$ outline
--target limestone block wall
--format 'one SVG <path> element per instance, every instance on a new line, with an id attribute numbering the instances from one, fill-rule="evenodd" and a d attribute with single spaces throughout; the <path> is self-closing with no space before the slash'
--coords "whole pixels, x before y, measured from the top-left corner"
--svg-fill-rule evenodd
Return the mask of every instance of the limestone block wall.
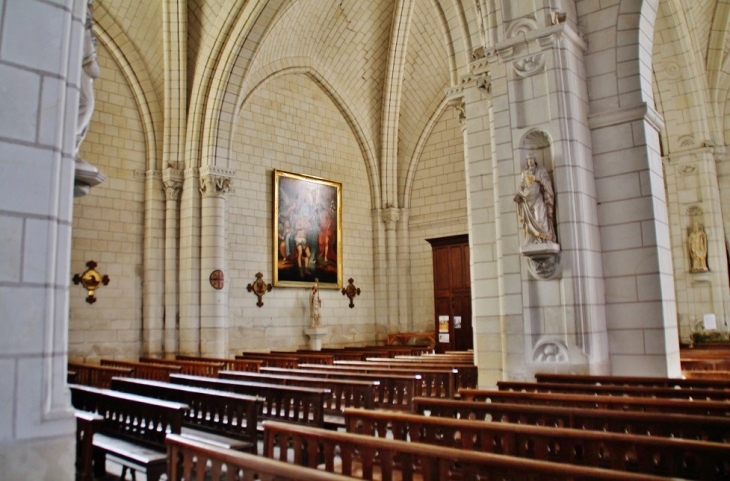
<path id="1" fill-rule="evenodd" d="M 370 189 L 364 160 L 354 135 L 335 104 L 318 85 L 305 75 L 291 74 L 278 77 L 263 84 L 247 99 L 237 120 L 232 148 L 235 156 L 232 166 L 236 174 L 227 202 L 229 297 L 229 348 L 232 354 L 245 350 L 285 350 L 308 347 L 308 339 L 302 330 L 309 325 L 308 288 L 278 287 L 264 296 L 264 307 L 256 307 L 256 297 L 245 289 L 254 280 L 257 272 L 263 273 L 265 282 L 273 282 L 273 169 L 314 176 L 342 183 L 343 235 L 343 282 L 352 277 L 363 292 L 355 300 L 355 308 L 349 309 L 347 298 L 336 290 L 322 289 L 322 322 L 329 330 L 324 347 L 375 343 L 375 317 L 373 283 L 373 242 Z"/>
<path id="2" fill-rule="evenodd" d="M 466 187 L 464 164 L 464 144 L 460 121 L 456 110 L 450 108 L 445 110 L 436 124 L 427 142 L 420 158 L 413 185 L 410 207 L 409 227 L 411 242 L 411 265 L 410 286 L 412 298 L 413 331 L 434 331 L 433 268 L 431 246 L 425 239 L 468 233 Z"/>
<path id="3" fill-rule="evenodd" d="M 103 46 L 99 44 L 97 48 L 101 77 L 95 81 L 96 106 L 87 136 L 79 154 L 106 174 L 107 180 L 85 196 L 75 200 L 74 211 L 71 274 L 84 272 L 88 260 L 97 261 L 99 273 L 109 275 L 110 284 L 97 290 L 96 301 L 93 305 L 86 302 L 86 291 L 80 286 L 70 286 L 69 355 L 70 359 L 92 361 L 102 358 L 135 358 L 139 356 L 142 313 L 142 266 L 145 151 L 142 123 L 130 89 L 121 71 Z"/>

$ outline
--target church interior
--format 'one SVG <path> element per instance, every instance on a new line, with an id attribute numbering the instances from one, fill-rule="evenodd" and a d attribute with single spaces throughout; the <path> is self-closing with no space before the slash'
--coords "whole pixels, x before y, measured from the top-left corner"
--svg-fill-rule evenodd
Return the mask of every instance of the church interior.
<path id="1" fill-rule="evenodd" d="M 2 480 L 79 479 L 77 440 L 81 391 L 70 367 L 106 364 L 122 372 L 143 361 L 205 363 L 230 359 L 225 371 L 254 370 L 247 382 L 287 375 L 273 359 L 300 352 L 309 368 L 324 354 L 364 376 L 379 348 L 403 358 L 433 356 L 428 373 L 441 361 L 461 377 L 428 387 L 476 404 L 513 383 L 513 391 L 572 375 L 698 380 L 693 389 L 708 389 L 713 380 L 730 392 L 730 113 L 730 2 L 715 0 L 0 0 L 0 320 L 0 471 Z M 691 448 L 729 460 L 730 426 L 722 440 Z M 729 399 L 709 393 L 714 426 L 725 426 Z M 344 479 L 322 472 L 282 472 L 280 479 Z M 360 413 L 359 429 L 379 423 L 419 422 L 399 417 L 371 419 Z M 555 479 L 601 479 L 598 473 L 566 471 Z M 294 435 L 273 418 L 267 427 L 281 439 Z M 426 472 L 427 461 L 418 461 L 419 479 L 452 479 Z M 154 479 L 151 464 L 129 468 Z M 515 465 L 509 479 L 534 479 L 525 474 Z M 691 365 L 716 376 L 687 375 Z M 691 479 L 717 479 L 698 468 Z M 730 472 L 727 461 L 714 463 L 712 470 Z M 369 352 L 354 362 L 347 352 Z M 393 380 L 402 367 L 392 360 Z"/>

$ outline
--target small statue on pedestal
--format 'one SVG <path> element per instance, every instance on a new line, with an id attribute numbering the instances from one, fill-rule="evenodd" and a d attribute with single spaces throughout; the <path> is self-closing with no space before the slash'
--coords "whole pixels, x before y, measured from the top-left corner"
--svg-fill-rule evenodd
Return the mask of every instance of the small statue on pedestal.
<path id="1" fill-rule="evenodd" d="M 310 320 L 311 318 L 310 328 L 316 328 L 321 327 L 321 299 L 319 293 L 318 284 L 318 280 L 316 277 L 311 291 L 309 300 L 310 310 Z"/>

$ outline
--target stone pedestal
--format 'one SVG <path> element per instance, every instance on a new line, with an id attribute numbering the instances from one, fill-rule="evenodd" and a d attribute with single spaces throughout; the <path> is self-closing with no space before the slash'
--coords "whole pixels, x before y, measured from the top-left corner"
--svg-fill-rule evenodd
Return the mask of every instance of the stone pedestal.
<path id="1" fill-rule="evenodd" d="M 313 350 L 320 351 L 322 348 L 322 341 L 327 333 L 327 328 L 323 327 L 319 327 L 313 328 L 304 328 L 304 333 L 309 337 L 310 341 L 310 349 Z"/>

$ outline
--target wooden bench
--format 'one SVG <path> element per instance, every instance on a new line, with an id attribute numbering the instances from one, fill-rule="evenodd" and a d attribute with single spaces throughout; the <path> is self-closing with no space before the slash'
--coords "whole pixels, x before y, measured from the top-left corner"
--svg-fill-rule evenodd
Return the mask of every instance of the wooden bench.
<path id="1" fill-rule="evenodd" d="M 212 447 L 208 444 L 194 441 L 177 435 L 172 434 L 167 436 L 166 441 L 169 461 L 168 480 L 172 481 L 191 480 L 221 480 L 221 473 L 237 473 L 235 478 L 228 476 L 224 479 L 231 479 L 269 481 L 347 481 L 351 478 L 315 469 L 308 468 L 232 450 Z"/>
<path id="2" fill-rule="evenodd" d="M 310 425 L 324 427 L 324 400 L 331 395 L 328 389 L 259 383 L 183 375 L 174 375 L 170 377 L 172 383 L 232 392 L 249 395 L 258 396 L 263 399 L 263 408 L 259 415 L 259 420 L 270 419 Z"/>
<path id="3" fill-rule="evenodd" d="M 426 347 L 432 350 L 436 345 L 435 333 L 431 332 L 406 332 L 402 333 L 392 333 L 387 335 L 386 344 L 389 345 L 409 345 L 410 341 L 417 342 L 425 341 L 427 345 L 422 347 Z"/>
<path id="4" fill-rule="evenodd" d="M 545 382 L 552 382 L 578 384 L 643 386 L 666 387 L 688 389 L 697 388 L 730 390 L 730 381 L 720 382 L 711 380 L 672 378 L 639 377 L 623 376 L 574 375 L 558 374 L 551 374 L 539 373 L 534 375 L 538 383 Z"/>
<path id="5" fill-rule="evenodd" d="M 434 362 L 430 362 L 422 356 L 410 356 L 406 358 L 398 356 L 394 358 L 368 358 L 366 361 L 372 364 L 380 365 L 398 369 L 403 367 L 408 368 L 431 370 L 450 369 L 454 374 L 454 389 L 465 388 L 477 388 L 478 368 L 471 363 L 445 360 Z M 345 363 L 337 362 L 338 365 L 348 365 Z"/>
<path id="6" fill-rule="evenodd" d="M 197 376 L 217 377 L 217 373 L 225 368 L 224 363 L 220 362 L 188 361 L 182 360 L 164 359 L 144 357 L 140 357 L 139 360 L 142 363 L 149 363 L 176 366 L 181 366 L 181 374 Z"/>
<path id="7" fill-rule="evenodd" d="M 79 481 L 91 481 L 94 479 L 93 472 L 93 437 L 96 432 L 101 430 L 104 419 L 101 415 L 87 411 L 75 410 L 76 428 L 76 459 L 75 463 L 76 473 L 76 479 Z"/>
<path id="8" fill-rule="evenodd" d="M 187 405 L 159 400 L 110 390 L 78 385 L 70 385 L 73 408 L 103 415 L 104 420 L 99 430 L 94 434 L 92 442 L 94 448 L 93 463 L 94 476 L 98 477 L 106 475 L 106 459 L 122 464 L 122 480 L 129 468 L 134 476 L 135 472 L 145 473 L 148 481 L 157 481 L 166 470 L 167 464 L 166 448 L 164 442 L 167 433 L 180 434 L 185 413 L 188 409 Z"/>
<path id="9" fill-rule="evenodd" d="M 398 367 L 380 366 L 373 363 L 357 361 L 336 361 L 334 365 L 330 366 L 322 366 L 303 364 L 299 367 L 303 369 L 318 369 L 336 372 L 352 373 L 389 374 L 412 375 L 416 374 L 421 376 L 421 381 L 416 386 L 415 396 L 422 396 L 444 398 L 452 398 L 454 394 L 455 377 L 459 371 L 452 368 L 427 369 L 418 367 Z"/>
<path id="10" fill-rule="evenodd" d="M 497 384 L 499 391 L 533 392 L 575 394 L 592 394 L 604 396 L 622 396 L 670 399 L 703 400 L 730 401 L 730 391 L 698 388 L 688 389 L 682 389 L 663 387 L 641 386 L 596 385 L 540 382 L 542 383 L 526 382 L 500 381 Z"/>
<path id="11" fill-rule="evenodd" d="M 288 351 L 271 351 L 271 355 L 280 356 L 295 357 L 300 364 L 313 364 L 332 365 L 334 359 L 333 354 L 320 352 L 304 352 L 298 351 L 294 352 Z"/>
<path id="12" fill-rule="evenodd" d="M 515 404 L 492 402 L 450 400 L 416 397 L 413 401 L 413 413 L 448 418 L 559 427 L 588 430 L 700 440 L 722 443 L 730 443 L 730 417 L 691 415 L 671 413 L 645 412 L 537 405 Z"/>
<path id="13" fill-rule="evenodd" d="M 730 445 L 703 441 L 687 440 L 540 426 L 534 426 L 432 417 L 411 414 L 376 411 L 349 408 L 345 410 L 347 432 L 420 443 L 554 462 L 624 471 L 689 479 L 727 479 L 730 475 Z"/>
<path id="14" fill-rule="evenodd" d="M 362 479 L 389 481 L 394 480 L 409 481 L 413 480 L 436 481 L 489 479 L 530 480 L 550 481 L 555 480 L 659 480 L 663 477 L 526 459 L 510 456 L 487 453 L 387 439 L 275 422 L 265 421 L 264 426 L 264 453 L 266 457 L 283 461 L 290 460 L 296 465 L 322 469 Z"/>
<path id="15" fill-rule="evenodd" d="M 285 356 L 275 356 L 270 354 L 268 355 L 236 355 L 235 359 L 247 360 L 248 359 L 261 361 L 261 367 L 269 367 L 290 368 L 292 369 L 298 367 L 298 362 L 296 358 Z"/>
<path id="16" fill-rule="evenodd" d="M 503 403 L 544 405 L 606 409 L 629 410 L 651 412 L 659 412 L 730 417 L 730 404 L 721 401 L 681 400 L 612 396 L 523 392 L 478 390 L 479 389 L 463 389 L 459 391 L 463 400 Z"/>
<path id="17" fill-rule="evenodd" d="M 374 381 L 379 381 L 374 387 L 373 402 L 373 408 L 409 411 L 412 409 L 412 400 L 416 391 L 416 386 L 420 384 L 420 375 L 401 375 L 382 373 L 374 374 L 351 372 L 342 372 L 331 370 L 270 368 L 262 368 L 262 373 L 308 377 L 318 379 L 336 379 Z"/>
<path id="18" fill-rule="evenodd" d="M 186 404 L 190 407 L 185 416 L 181 432 L 183 436 L 207 442 L 225 448 L 256 453 L 258 415 L 263 405 L 263 400 L 255 396 L 237 394 L 225 391 L 219 391 L 156 381 L 125 378 L 113 378 L 111 388 L 123 392 Z"/>
<path id="19" fill-rule="evenodd" d="M 328 379 L 281 375 L 266 373 L 254 373 L 231 371 L 221 371 L 218 378 L 272 384 L 278 384 L 329 389 L 331 397 L 326 398 L 323 406 L 325 427 L 337 429 L 345 425 L 343 412 L 346 407 L 350 407 L 370 409 L 374 406 L 374 395 L 380 381 L 369 381 L 342 379 Z"/>
<path id="20" fill-rule="evenodd" d="M 683 373 L 687 379 L 719 380 L 725 380 L 730 381 L 730 370 L 726 371 L 683 371 Z"/>
<path id="21" fill-rule="evenodd" d="M 223 369 L 229 371 L 260 372 L 260 368 L 262 364 L 262 360 L 250 359 L 230 359 L 222 358 L 200 357 L 181 355 L 177 355 L 176 360 L 189 361 L 223 363 L 224 367 Z"/>
<path id="22" fill-rule="evenodd" d="M 133 370 L 129 368 L 123 368 L 103 366 L 94 364 L 88 364 L 68 362 L 68 370 L 74 372 L 72 383 L 100 388 L 109 388 L 110 386 L 112 377 L 117 376 L 132 376 Z"/>
<path id="23" fill-rule="evenodd" d="M 169 381 L 170 374 L 181 373 L 182 366 L 177 366 L 125 361 L 102 359 L 101 364 L 105 366 L 112 366 L 133 369 L 132 375 L 127 377 L 132 377 L 142 379 L 147 379 L 161 381 L 165 382 Z M 118 378 L 122 375 L 116 375 Z"/>

